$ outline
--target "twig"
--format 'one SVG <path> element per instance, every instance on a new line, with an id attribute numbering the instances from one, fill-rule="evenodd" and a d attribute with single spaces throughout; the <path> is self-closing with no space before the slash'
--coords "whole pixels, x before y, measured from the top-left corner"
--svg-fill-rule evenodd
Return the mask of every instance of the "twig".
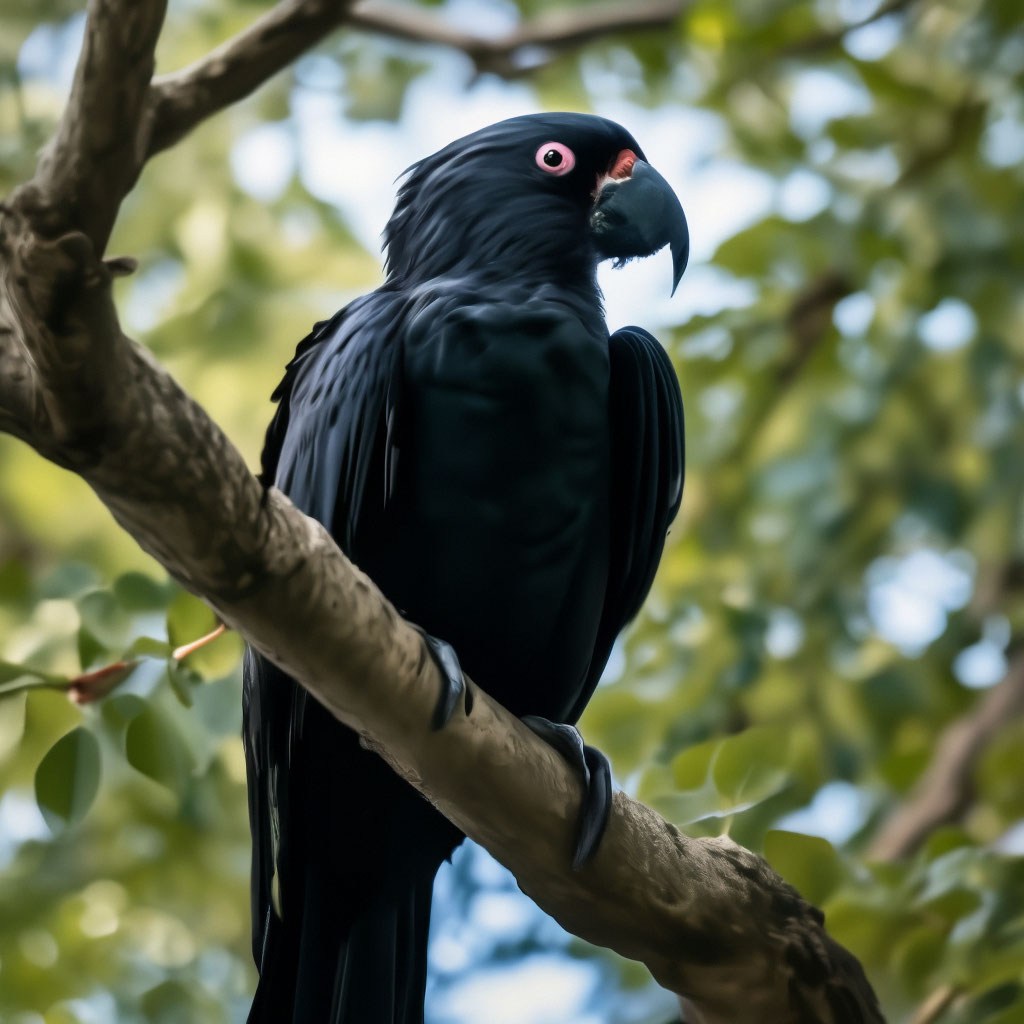
<path id="1" fill-rule="evenodd" d="M 140 663 L 139 658 L 129 660 L 121 660 L 93 671 L 81 674 L 68 682 L 66 687 L 69 699 L 78 704 L 92 703 L 108 695 L 131 675 Z"/>
<path id="2" fill-rule="evenodd" d="M 762 399 L 747 411 L 743 428 L 730 443 L 727 451 L 722 457 L 726 461 L 748 449 L 785 399 L 821 343 L 829 337 L 833 312 L 837 303 L 852 292 L 855 286 L 846 273 L 836 268 L 829 268 L 811 280 L 793 296 L 783 318 L 791 343 L 774 370 L 775 380 L 774 386 L 766 390 Z M 753 324 L 754 328 L 774 329 L 776 321 Z"/>
<path id="3" fill-rule="evenodd" d="M 821 342 L 829 336 L 834 309 L 839 302 L 855 289 L 847 273 L 833 268 L 825 271 L 810 281 L 794 298 L 786 313 L 785 323 L 792 340 L 792 347 L 776 372 L 777 387 L 772 390 L 773 400 L 777 402 L 787 388 L 798 376 Z"/>
<path id="4" fill-rule="evenodd" d="M 177 647 L 172 651 L 170 656 L 174 661 L 181 661 L 186 657 L 217 639 L 226 632 L 226 627 L 222 622 L 214 630 L 203 636 L 197 639 Z"/>
<path id="5" fill-rule="evenodd" d="M 947 984 L 940 987 L 930 994 L 928 998 L 919 1006 L 911 1020 L 910 1024 L 934 1024 L 951 1005 L 961 992 L 956 986 Z"/>
<path id="6" fill-rule="evenodd" d="M 869 849 L 869 857 L 879 860 L 893 860 L 912 854 L 936 827 L 958 819 L 969 805 L 972 791 L 972 773 L 978 757 L 991 739 L 1007 722 L 1024 713 L 1024 651 L 1018 651 L 1012 659 L 1006 675 L 1001 682 L 987 693 L 970 713 L 952 723 L 942 733 L 930 763 L 905 801 L 895 809 L 881 827 Z"/>
<path id="7" fill-rule="evenodd" d="M 791 44 L 781 51 L 781 56 L 808 56 L 828 49 L 842 42 L 848 34 L 906 9 L 910 7 L 917 0 L 887 0 L 872 13 L 857 21 L 845 24 L 835 29 L 815 34 Z"/>

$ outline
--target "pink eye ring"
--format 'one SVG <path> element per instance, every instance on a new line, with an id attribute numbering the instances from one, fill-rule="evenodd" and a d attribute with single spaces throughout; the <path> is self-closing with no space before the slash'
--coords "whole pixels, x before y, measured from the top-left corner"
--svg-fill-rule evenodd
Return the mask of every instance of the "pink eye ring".
<path id="1" fill-rule="evenodd" d="M 535 160 L 538 167 L 547 173 L 557 176 L 561 176 L 570 172 L 575 165 L 575 156 L 570 148 L 559 142 L 547 142 L 539 147 L 536 153 Z"/>

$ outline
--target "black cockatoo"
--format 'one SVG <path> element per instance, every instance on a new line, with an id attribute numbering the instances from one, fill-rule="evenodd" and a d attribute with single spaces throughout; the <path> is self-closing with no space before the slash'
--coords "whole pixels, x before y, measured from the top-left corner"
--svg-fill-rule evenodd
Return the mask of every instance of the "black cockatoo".
<path id="1" fill-rule="evenodd" d="M 646 256 L 670 244 L 676 285 L 688 259 L 688 230 L 678 199 L 622 126 L 595 116 L 561 113 L 512 118 L 460 139 L 408 169 L 386 232 L 387 282 L 317 326 L 300 345 L 273 397 L 280 403 L 267 432 L 262 476 L 330 529 L 342 548 L 424 634 L 456 694 L 459 674 L 452 649 L 471 678 L 515 714 L 574 724 L 598 681 L 618 631 L 635 615 L 648 591 L 682 493 L 683 409 L 673 367 L 655 339 L 635 326 L 608 335 L 595 274 L 598 261 Z M 249 1020 L 258 1024 L 422 1024 L 432 878 L 463 836 L 290 678 L 250 651 L 245 668 L 244 725 L 253 845 L 253 947 L 261 978 Z M 596 843 L 607 807 L 607 790 L 588 795 L 579 856 Z M 553 742 L 559 732 L 533 722 Z M 442 699 L 441 722 L 454 704 Z"/>

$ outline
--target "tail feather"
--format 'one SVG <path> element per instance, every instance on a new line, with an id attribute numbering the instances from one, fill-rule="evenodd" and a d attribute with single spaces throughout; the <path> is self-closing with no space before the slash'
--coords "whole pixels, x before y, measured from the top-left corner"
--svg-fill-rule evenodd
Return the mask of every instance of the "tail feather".
<path id="1" fill-rule="evenodd" d="M 432 883 L 437 869 L 463 836 L 376 755 L 360 748 L 355 736 L 313 700 L 306 701 L 291 679 L 251 651 L 245 662 L 244 728 L 253 848 L 252 881 L 253 955 L 261 976 L 248 1024 L 422 1024 Z"/>
<path id="2" fill-rule="evenodd" d="M 416 878 L 405 890 L 369 907 L 351 923 L 346 938 L 339 940 L 336 921 L 332 921 L 324 906 L 304 905 L 300 928 L 294 928 L 271 913 L 259 984 L 248 1022 L 256 1024 L 422 1024 L 430 911 L 433 877 Z"/>
<path id="3" fill-rule="evenodd" d="M 388 907 L 375 909 L 373 913 L 364 915 L 354 924 L 338 967 L 336 996 L 330 1020 L 335 1024 L 352 1021 L 381 1021 L 387 1024 L 422 1024 L 424 995 L 426 980 L 426 959 L 433 878 L 419 880 Z"/>

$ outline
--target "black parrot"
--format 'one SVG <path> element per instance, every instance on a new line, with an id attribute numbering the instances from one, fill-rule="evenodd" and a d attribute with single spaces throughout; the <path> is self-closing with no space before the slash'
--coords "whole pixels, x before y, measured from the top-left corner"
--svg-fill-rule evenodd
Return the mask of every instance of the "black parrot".
<path id="1" fill-rule="evenodd" d="M 345 307 L 302 341 L 273 397 L 279 402 L 263 451 L 263 476 L 319 521 L 410 621 L 453 647 L 469 675 L 514 714 L 575 723 L 599 679 L 617 634 L 639 609 L 653 578 L 683 488 L 683 409 L 673 367 L 655 339 L 637 327 L 608 334 L 595 275 L 598 261 L 648 255 L 670 244 L 677 284 L 686 264 L 689 237 L 679 201 L 624 128 L 597 116 L 561 113 L 512 118 L 463 138 L 409 168 L 386 232 L 387 282 Z M 250 1024 L 422 1024 L 429 915 L 434 874 L 463 836 L 290 678 L 251 651 L 245 669 L 244 726 L 253 846 L 253 949 L 260 976 Z M 592 794 L 579 855 L 585 856 L 598 840 L 608 791 Z M 430 647 L 456 687 L 451 649 L 431 639 Z"/>

